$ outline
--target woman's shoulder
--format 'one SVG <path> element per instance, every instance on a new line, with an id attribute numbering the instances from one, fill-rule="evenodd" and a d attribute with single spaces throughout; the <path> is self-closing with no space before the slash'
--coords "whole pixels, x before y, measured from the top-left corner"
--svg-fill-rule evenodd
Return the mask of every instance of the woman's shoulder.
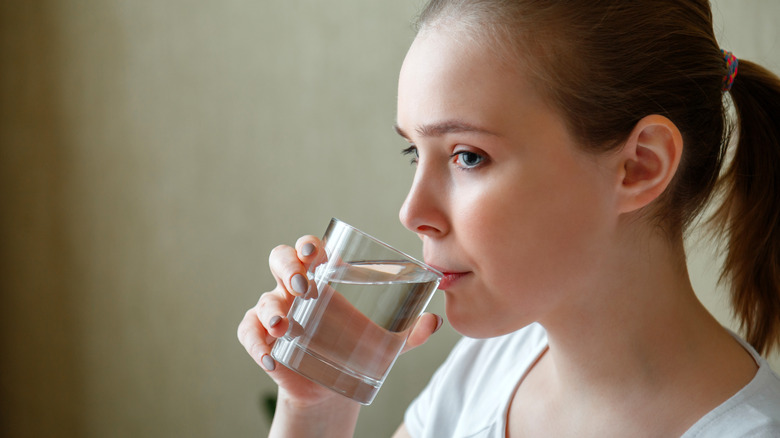
<path id="1" fill-rule="evenodd" d="M 683 438 L 697 438 L 721 436 L 738 437 L 780 437 L 780 378 L 771 368 L 768 362 L 743 340 L 734 335 L 753 356 L 759 366 L 755 376 L 748 384 L 728 400 L 706 415 L 684 434 Z"/>

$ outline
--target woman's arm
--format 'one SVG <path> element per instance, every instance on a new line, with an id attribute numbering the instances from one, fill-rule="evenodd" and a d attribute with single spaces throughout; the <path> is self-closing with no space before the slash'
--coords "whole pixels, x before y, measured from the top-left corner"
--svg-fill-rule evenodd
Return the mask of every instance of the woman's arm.
<path id="1" fill-rule="evenodd" d="M 393 438 L 411 438 L 406 428 L 404 423 L 402 423 L 396 431 L 393 436 Z"/>
<path id="2" fill-rule="evenodd" d="M 303 407 L 296 404 L 280 393 L 269 438 L 276 437 L 284 438 L 291 437 L 321 437 L 325 438 L 352 437 L 361 405 L 342 396 L 330 399 L 325 402 L 315 405 Z"/>

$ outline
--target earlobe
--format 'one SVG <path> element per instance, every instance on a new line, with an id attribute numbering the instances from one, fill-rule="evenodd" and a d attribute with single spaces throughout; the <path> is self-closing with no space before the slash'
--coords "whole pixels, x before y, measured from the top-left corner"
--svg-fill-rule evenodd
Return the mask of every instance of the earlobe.
<path id="1" fill-rule="evenodd" d="M 638 122 L 620 153 L 621 178 L 619 190 L 620 212 L 625 213 L 643 208 L 659 197 L 671 182 L 676 172 L 682 152 L 683 144 L 682 137 L 677 126 L 667 118 L 659 115 L 649 115 Z"/>

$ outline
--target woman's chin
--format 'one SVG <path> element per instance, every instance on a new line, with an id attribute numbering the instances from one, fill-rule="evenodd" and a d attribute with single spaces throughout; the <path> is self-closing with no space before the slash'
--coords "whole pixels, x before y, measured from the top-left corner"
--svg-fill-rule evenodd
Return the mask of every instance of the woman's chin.
<path id="1" fill-rule="evenodd" d="M 481 310 L 472 303 L 465 303 L 446 293 L 445 308 L 448 323 L 455 331 L 464 336 L 477 339 L 501 336 L 522 328 L 535 321 L 523 321 L 522 315 L 511 315 L 507 313 L 505 308 L 503 315 L 498 312 L 490 312 L 485 310 Z M 486 313 L 492 313 L 491 317 L 486 318 Z"/>
<path id="2" fill-rule="evenodd" d="M 504 334 L 494 326 L 486 326 L 485 316 L 475 308 L 467 305 L 461 306 L 456 302 L 448 297 L 445 304 L 447 318 L 449 325 L 461 335 L 471 338 L 488 338 L 497 336 Z"/>

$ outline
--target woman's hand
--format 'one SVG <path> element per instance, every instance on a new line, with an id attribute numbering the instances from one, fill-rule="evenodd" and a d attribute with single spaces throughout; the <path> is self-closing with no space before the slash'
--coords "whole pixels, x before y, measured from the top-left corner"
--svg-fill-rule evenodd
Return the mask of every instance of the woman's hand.
<path id="1" fill-rule="evenodd" d="M 268 374 L 279 385 L 280 394 L 303 406 L 316 404 L 337 395 L 319 385 L 276 363 L 269 353 L 276 339 L 284 335 L 288 328 L 289 322 L 287 314 L 295 297 L 304 295 L 308 291 L 309 285 L 306 273 L 309 266 L 324 255 L 320 240 L 313 236 L 303 236 L 296 243 L 295 248 L 285 245 L 278 246 L 272 250 L 269 259 L 269 266 L 277 284 L 273 290 L 262 294 L 257 304 L 247 311 L 238 328 L 238 338 L 249 354 Z"/>
<path id="2" fill-rule="evenodd" d="M 288 406 L 298 411 L 331 405 L 337 401 L 339 405 L 346 399 L 275 362 L 269 353 L 276 339 L 284 335 L 288 329 L 290 323 L 287 314 L 295 297 L 310 293 L 306 270 L 313 264 L 321 264 L 326 256 L 320 240 L 313 236 L 304 236 L 297 240 L 294 248 L 286 245 L 280 245 L 273 249 L 269 257 L 269 264 L 277 286 L 271 291 L 262 294 L 257 304 L 247 311 L 238 328 L 238 338 L 249 354 L 259 366 L 263 368 L 279 387 L 279 407 Z M 407 341 L 404 352 L 422 344 L 441 326 L 441 318 L 431 314 L 424 314 L 418 320 Z"/>

